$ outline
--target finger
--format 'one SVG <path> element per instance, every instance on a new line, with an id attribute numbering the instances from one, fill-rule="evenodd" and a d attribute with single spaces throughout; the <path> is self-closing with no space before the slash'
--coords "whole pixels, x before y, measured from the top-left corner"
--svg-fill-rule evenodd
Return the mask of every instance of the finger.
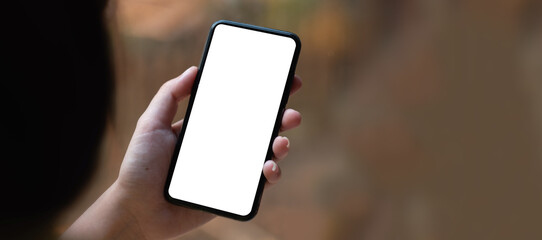
<path id="1" fill-rule="evenodd" d="M 179 135 L 183 125 L 184 119 L 182 119 L 176 122 L 172 125 L 172 130 L 175 134 L 177 136 Z"/>
<path id="2" fill-rule="evenodd" d="M 280 131 L 285 131 L 296 127 L 300 125 L 302 118 L 301 114 L 297 111 L 292 109 L 286 109 L 284 113 L 282 119 L 282 123 Z"/>
<path id="3" fill-rule="evenodd" d="M 177 77 L 164 83 L 152 100 L 144 113 L 143 113 L 138 122 L 138 127 L 154 129 L 159 128 L 170 128 L 177 109 L 178 102 L 190 94 L 193 83 L 197 73 L 197 67 L 191 67 L 184 72 L 184 73 Z"/>
<path id="4" fill-rule="evenodd" d="M 284 158 L 288 155 L 290 144 L 289 140 L 287 137 L 279 136 L 277 137 L 276 137 L 273 143 L 272 147 L 274 155 L 275 158 L 277 162 Z"/>
<path id="5" fill-rule="evenodd" d="M 276 183 L 280 180 L 281 174 L 281 170 L 277 163 L 273 160 L 269 160 L 264 163 L 263 170 L 264 176 L 266 177 L 267 181 L 266 186 L 271 185 Z"/>
<path id="6" fill-rule="evenodd" d="M 290 91 L 290 95 L 291 95 L 298 91 L 302 86 L 302 79 L 297 75 L 295 75 L 294 78 L 294 80 L 291 87 Z"/>

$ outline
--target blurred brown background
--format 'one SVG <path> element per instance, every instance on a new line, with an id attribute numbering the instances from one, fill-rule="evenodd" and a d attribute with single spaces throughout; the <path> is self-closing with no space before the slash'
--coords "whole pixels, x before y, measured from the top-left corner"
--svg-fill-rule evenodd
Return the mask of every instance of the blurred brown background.
<path id="1" fill-rule="evenodd" d="M 300 92 L 290 98 L 289 107 L 299 110 L 304 116 L 301 127 L 286 133 L 293 145 L 286 161 L 282 162 L 283 178 L 278 185 L 265 191 L 259 214 L 250 223 L 218 218 L 179 239 L 542 239 L 542 160 L 542 2 L 538 0 L 486 1 L 401 0 L 303 0 L 291 1 L 211 0 L 189 1 L 167 0 L 111 0 L 107 11 L 116 75 L 115 106 L 103 144 L 100 166 L 85 194 L 67 211 L 58 223 L 58 231 L 65 229 L 116 179 L 121 162 L 137 120 L 161 84 L 199 62 L 210 25 L 216 20 L 226 19 L 290 31 L 299 34 L 303 45 L 297 72 L 305 81 Z M 182 118 L 186 105 L 184 101 L 177 118 Z"/>

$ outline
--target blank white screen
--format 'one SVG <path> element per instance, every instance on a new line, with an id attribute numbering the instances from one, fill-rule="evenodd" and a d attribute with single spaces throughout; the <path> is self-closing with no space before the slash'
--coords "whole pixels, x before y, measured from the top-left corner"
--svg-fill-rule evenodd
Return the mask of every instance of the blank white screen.
<path id="1" fill-rule="evenodd" d="M 186 130 L 168 191 L 171 197 L 244 216 L 250 213 L 254 200 L 273 129 L 296 46 L 295 42 L 292 38 L 221 24 L 215 28 Z"/>

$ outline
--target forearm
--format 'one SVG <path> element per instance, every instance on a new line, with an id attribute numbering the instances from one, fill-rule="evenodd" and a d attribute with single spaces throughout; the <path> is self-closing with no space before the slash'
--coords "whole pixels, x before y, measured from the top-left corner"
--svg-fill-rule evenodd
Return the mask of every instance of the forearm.
<path id="1" fill-rule="evenodd" d="M 61 239 L 145 239 L 136 219 L 128 209 L 123 205 L 122 198 L 119 197 L 116 184 L 114 184 L 107 190 L 75 221 L 61 237 Z"/>

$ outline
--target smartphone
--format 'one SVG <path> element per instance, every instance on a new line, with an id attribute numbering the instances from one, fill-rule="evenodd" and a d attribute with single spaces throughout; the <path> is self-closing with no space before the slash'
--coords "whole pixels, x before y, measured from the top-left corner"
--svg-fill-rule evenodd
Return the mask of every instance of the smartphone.
<path id="1" fill-rule="evenodd" d="M 184 121 L 172 159 L 165 187 L 165 198 L 175 204 L 206 211 L 222 216 L 244 221 L 250 220 L 256 215 L 266 180 L 262 171 L 264 162 L 272 158 L 272 144 L 280 129 L 282 116 L 287 102 L 301 46 L 300 39 L 294 33 L 229 21 L 221 20 L 212 24 L 197 75 L 193 86 Z"/>

